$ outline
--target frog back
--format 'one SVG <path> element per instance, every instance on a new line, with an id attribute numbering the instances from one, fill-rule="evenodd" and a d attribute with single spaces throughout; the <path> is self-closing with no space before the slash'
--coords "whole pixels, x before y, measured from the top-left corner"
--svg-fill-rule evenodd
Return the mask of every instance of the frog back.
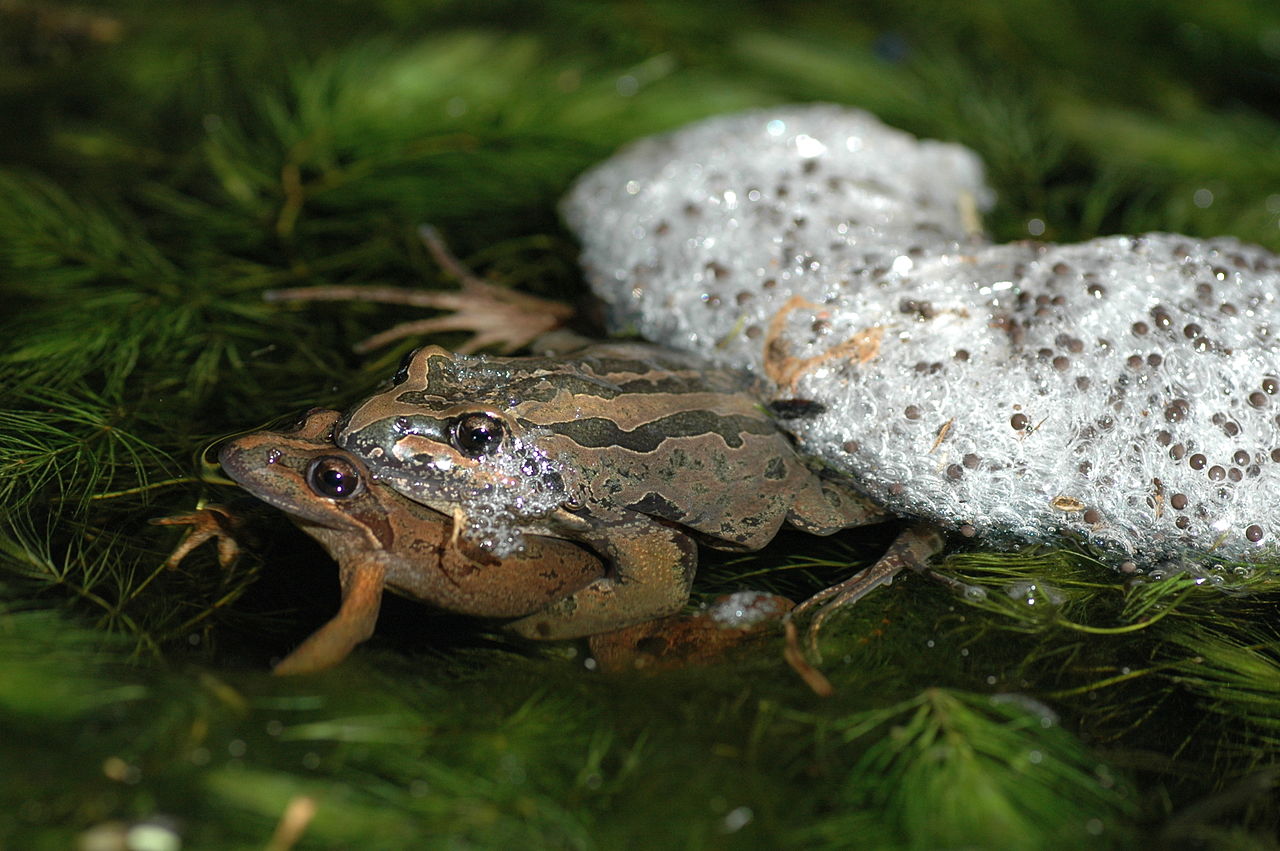
<path id="1" fill-rule="evenodd" d="M 790 438 L 781 431 L 759 400 L 756 381 L 743 371 L 714 366 L 698 358 L 640 345 L 605 345 L 585 350 L 574 359 L 561 392 L 522 405 L 519 416 L 544 431 L 548 450 L 574 459 L 593 506 L 603 516 L 636 512 L 698 532 L 708 544 L 726 548 L 755 549 L 770 541 L 791 510 L 796 498 L 815 478 L 796 455 Z"/>

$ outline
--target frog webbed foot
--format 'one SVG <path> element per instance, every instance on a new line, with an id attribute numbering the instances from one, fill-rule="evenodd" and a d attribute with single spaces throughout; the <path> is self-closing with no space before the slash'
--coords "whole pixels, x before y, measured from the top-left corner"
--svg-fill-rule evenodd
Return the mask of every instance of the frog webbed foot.
<path id="1" fill-rule="evenodd" d="M 221 505 L 209 505 L 193 512 L 151 519 L 147 521 L 153 525 L 181 525 L 190 527 L 163 564 L 167 569 L 175 569 L 195 549 L 211 539 L 216 540 L 219 564 L 224 568 L 231 568 L 241 553 L 239 537 L 242 533 L 242 519 Z"/>
<path id="2" fill-rule="evenodd" d="M 533 340 L 564 325 L 573 315 L 574 309 L 570 306 L 492 284 L 478 277 L 449 251 L 437 231 L 428 225 L 420 229 L 421 238 L 441 269 L 461 283 L 457 291 L 426 291 L 395 287 L 357 286 L 319 286 L 266 291 L 262 296 L 269 301 L 363 301 L 442 310 L 445 315 L 401 323 L 357 343 L 353 348 L 361 354 L 400 339 L 450 331 L 471 332 L 471 337 L 456 350 L 465 354 L 492 347 L 504 355 L 528 346 Z"/>
<path id="3" fill-rule="evenodd" d="M 806 630 L 806 642 L 809 656 L 820 663 L 821 657 L 818 647 L 818 639 L 822 626 L 831 615 L 854 604 L 879 586 L 890 583 L 899 572 L 906 568 L 921 572 L 928 572 L 927 561 L 944 547 L 943 533 L 936 527 L 922 523 L 910 527 L 900 533 L 879 560 L 849 579 L 817 593 L 790 611 L 784 619 L 786 642 L 784 653 L 785 660 L 818 696 L 827 697 L 835 693 L 831 683 L 809 660 L 801 647 L 795 620 L 815 610 Z"/>

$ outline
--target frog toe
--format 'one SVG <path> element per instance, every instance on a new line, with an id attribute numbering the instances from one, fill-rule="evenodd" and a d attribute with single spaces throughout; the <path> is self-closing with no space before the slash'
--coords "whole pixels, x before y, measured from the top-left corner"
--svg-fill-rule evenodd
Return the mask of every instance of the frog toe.
<path id="1" fill-rule="evenodd" d="M 229 568 L 239 557 L 241 551 L 237 536 L 241 524 L 238 518 L 222 506 L 210 505 L 194 512 L 149 519 L 151 525 L 181 525 L 190 527 L 163 564 L 166 569 L 175 569 L 195 549 L 211 539 L 216 541 L 219 563 L 224 568 Z"/>

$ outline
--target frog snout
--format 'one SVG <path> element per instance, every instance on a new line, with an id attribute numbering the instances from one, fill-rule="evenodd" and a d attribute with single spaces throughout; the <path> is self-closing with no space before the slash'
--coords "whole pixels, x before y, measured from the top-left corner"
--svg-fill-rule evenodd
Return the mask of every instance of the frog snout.
<path id="1" fill-rule="evenodd" d="M 256 466 L 249 457 L 252 453 L 246 443 L 245 437 L 227 442 L 218 452 L 218 459 L 219 463 L 228 476 L 243 485 Z M 260 459 L 265 462 L 267 458 Z"/>

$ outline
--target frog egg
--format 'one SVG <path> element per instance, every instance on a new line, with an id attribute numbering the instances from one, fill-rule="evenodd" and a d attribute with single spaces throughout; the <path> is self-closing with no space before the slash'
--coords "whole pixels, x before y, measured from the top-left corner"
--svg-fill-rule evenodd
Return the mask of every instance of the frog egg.
<path id="1" fill-rule="evenodd" d="M 1011 583 L 1006 590 L 1009 597 L 1030 607 L 1058 606 L 1066 600 L 1066 595 L 1058 589 L 1041 581 L 1024 580 Z"/>
<path id="2" fill-rule="evenodd" d="M 1141 564 L 1187 558 L 1242 562 L 1280 557 L 1280 323 L 1280 258 L 1229 238 L 1204 241 L 1168 234 L 1100 238 L 1076 245 L 993 244 L 972 233 L 971 214 L 992 199 L 975 154 L 955 145 L 916 140 L 856 110 L 820 105 L 777 108 L 711 119 L 669 135 L 641 141 L 583 176 L 564 202 L 565 218 L 581 237 L 586 275 L 617 321 L 658 342 L 753 370 L 772 383 L 774 397 L 818 400 L 826 412 L 784 423 L 802 448 L 891 510 L 1010 544 L 1072 536 Z"/>

